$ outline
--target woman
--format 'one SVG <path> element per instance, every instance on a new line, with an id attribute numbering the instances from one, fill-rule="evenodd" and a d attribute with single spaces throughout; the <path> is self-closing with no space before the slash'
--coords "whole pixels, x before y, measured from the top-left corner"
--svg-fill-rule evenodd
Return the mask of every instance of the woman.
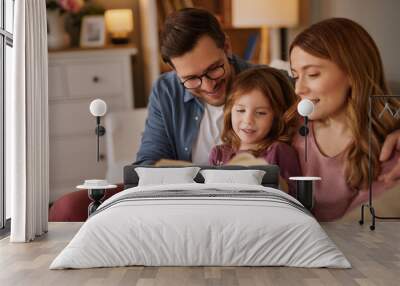
<path id="1" fill-rule="evenodd" d="M 304 138 L 297 134 L 294 139 L 293 145 L 298 152 L 303 175 L 310 176 L 319 176 L 323 179 L 316 184 L 314 216 L 321 221 L 337 219 L 368 200 L 368 162 L 369 138 L 368 125 L 369 95 L 390 95 L 385 79 L 382 63 L 378 49 L 370 35 L 358 24 L 348 19 L 340 18 L 333 18 L 314 24 L 297 36 L 290 47 L 290 59 L 292 72 L 296 82 L 295 87 L 296 94 L 302 99 L 307 98 L 314 102 L 315 108 L 309 119 L 311 119 L 308 147 L 308 161 L 304 162 Z M 400 101 L 392 98 L 373 99 L 372 112 L 372 157 L 374 198 L 389 188 L 383 181 L 377 181 L 378 175 L 387 173 L 395 164 L 398 157 L 396 153 L 392 159 L 382 164 L 379 161 L 379 154 L 385 137 L 398 128 L 400 123 L 387 112 L 382 113 L 387 102 L 393 110 L 398 110 Z M 296 105 L 290 111 L 295 112 Z"/>

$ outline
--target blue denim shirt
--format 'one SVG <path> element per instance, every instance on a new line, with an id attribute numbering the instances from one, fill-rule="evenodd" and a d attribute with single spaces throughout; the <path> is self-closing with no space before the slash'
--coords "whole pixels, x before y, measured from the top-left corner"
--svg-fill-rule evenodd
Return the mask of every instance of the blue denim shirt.
<path id="1" fill-rule="evenodd" d="M 192 146 L 197 136 L 200 124 L 204 111 L 203 103 L 183 87 L 176 73 L 174 71 L 162 74 L 152 87 L 152 91 L 149 98 L 148 111 L 148 116 L 140 148 L 138 152 L 135 164 L 152 164 L 161 159 L 169 159 L 191 161 L 192 153 Z M 230 61 L 237 73 L 251 67 L 251 64 L 234 56 Z"/>

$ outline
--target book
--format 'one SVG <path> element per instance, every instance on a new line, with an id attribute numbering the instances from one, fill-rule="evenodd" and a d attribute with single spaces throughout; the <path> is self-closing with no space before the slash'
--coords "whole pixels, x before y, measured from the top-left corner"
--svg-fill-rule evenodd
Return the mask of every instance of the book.
<path id="1" fill-rule="evenodd" d="M 161 2 L 163 6 L 164 14 L 165 18 L 166 17 L 170 14 L 175 11 L 172 0 L 162 0 Z"/>
<path id="2" fill-rule="evenodd" d="M 194 4 L 192 0 L 182 0 L 183 2 L 183 4 L 185 8 L 189 8 L 194 7 Z"/>
<path id="3" fill-rule="evenodd" d="M 173 0 L 173 5 L 175 10 L 177 11 L 183 8 L 184 8 L 184 6 L 181 0 Z"/>
<path id="4" fill-rule="evenodd" d="M 246 47 L 244 52 L 243 59 L 247 61 L 251 61 L 254 57 L 254 56 L 256 49 L 257 44 L 259 37 L 259 33 L 253 33 L 249 35 Z"/>
<path id="5" fill-rule="evenodd" d="M 240 153 L 232 158 L 226 165 L 238 165 L 245 166 L 260 165 L 264 165 L 268 164 L 264 159 L 260 158 L 255 158 L 252 154 L 248 153 Z M 179 160 L 163 159 L 161 159 L 155 163 L 155 166 L 191 166 L 195 165 L 192 162 Z"/>
<path id="6" fill-rule="evenodd" d="M 193 166 L 194 164 L 188 161 L 175 160 L 169 159 L 162 159 L 158 161 L 153 165 L 157 167 L 168 166 Z"/>

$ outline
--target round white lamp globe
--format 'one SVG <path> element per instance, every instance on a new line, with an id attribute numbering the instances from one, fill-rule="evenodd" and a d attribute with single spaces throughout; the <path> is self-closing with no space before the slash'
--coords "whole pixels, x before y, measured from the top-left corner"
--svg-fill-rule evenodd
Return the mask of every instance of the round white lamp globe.
<path id="1" fill-rule="evenodd" d="M 106 102 L 100 99 L 94 99 L 90 104 L 90 111 L 92 115 L 97 117 L 102 116 L 104 116 L 107 110 L 107 107 Z"/>
<path id="2" fill-rule="evenodd" d="M 310 115 L 314 110 L 314 105 L 312 101 L 308 99 L 302 99 L 298 104 L 297 106 L 297 110 L 300 115 L 305 117 Z"/>

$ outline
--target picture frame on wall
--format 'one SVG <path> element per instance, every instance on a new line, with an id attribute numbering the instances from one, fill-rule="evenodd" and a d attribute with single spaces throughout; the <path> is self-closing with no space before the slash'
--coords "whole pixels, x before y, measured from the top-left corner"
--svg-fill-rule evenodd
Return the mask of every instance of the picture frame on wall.
<path id="1" fill-rule="evenodd" d="M 105 29 L 105 25 L 104 16 L 97 15 L 95 16 L 87 16 L 83 17 L 81 26 L 80 45 L 82 47 L 103 47 L 105 44 L 105 36 L 106 34 Z"/>

